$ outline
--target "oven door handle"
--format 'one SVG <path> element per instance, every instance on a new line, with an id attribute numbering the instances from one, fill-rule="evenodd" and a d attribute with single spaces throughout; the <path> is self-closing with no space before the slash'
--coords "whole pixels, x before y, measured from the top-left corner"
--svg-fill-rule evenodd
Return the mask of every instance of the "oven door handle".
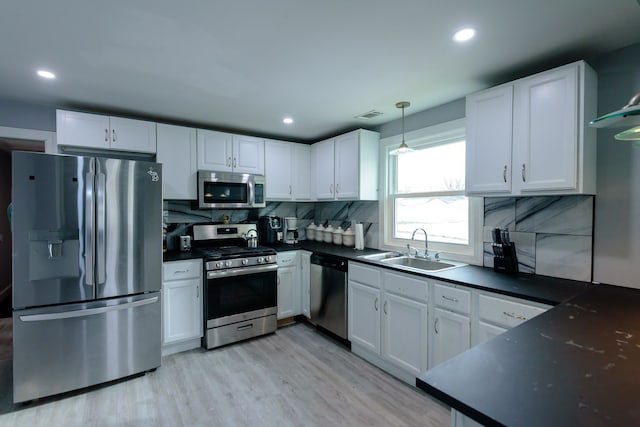
<path id="1" fill-rule="evenodd" d="M 212 271 L 207 271 L 207 279 L 213 279 L 221 277 L 236 276 L 245 275 L 275 271 L 277 271 L 278 265 L 276 264 L 267 265 L 247 267 L 235 268 L 226 270 Z"/>

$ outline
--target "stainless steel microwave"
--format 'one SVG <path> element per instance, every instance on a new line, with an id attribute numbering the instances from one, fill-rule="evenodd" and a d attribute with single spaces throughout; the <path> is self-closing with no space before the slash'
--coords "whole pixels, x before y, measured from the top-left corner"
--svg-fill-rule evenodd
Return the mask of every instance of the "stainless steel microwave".
<path id="1" fill-rule="evenodd" d="M 261 208 L 266 206 L 265 195 L 265 177 L 261 175 L 223 172 L 216 172 L 199 170 L 198 173 L 198 206 L 200 209 L 215 208 Z"/>

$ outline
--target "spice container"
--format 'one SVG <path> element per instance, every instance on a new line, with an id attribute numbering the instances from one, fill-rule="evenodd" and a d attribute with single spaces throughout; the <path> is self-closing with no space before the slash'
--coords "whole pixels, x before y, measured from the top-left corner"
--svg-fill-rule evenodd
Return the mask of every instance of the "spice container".
<path id="1" fill-rule="evenodd" d="M 355 232 L 349 227 L 343 234 L 343 240 L 342 242 L 344 246 L 350 247 L 354 247 L 355 245 Z"/>
<path id="2" fill-rule="evenodd" d="M 307 226 L 306 231 L 306 239 L 309 240 L 314 240 L 317 227 L 313 222 L 311 224 Z"/>
<path id="3" fill-rule="evenodd" d="M 333 237 L 333 232 L 334 230 L 332 226 L 330 225 L 329 225 L 325 228 L 324 233 L 324 239 L 323 239 L 325 243 L 332 243 Z"/>
<path id="4" fill-rule="evenodd" d="M 315 232 L 315 240 L 318 241 L 323 241 L 324 237 L 324 228 L 322 225 L 318 225 Z"/>
<path id="5" fill-rule="evenodd" d="M 340 245 L 342 245 L 343 241 L 343 236 L 344 232 L 341 227 L 339 227 L 334 231 L 333 236 L 333 244 Z"/>

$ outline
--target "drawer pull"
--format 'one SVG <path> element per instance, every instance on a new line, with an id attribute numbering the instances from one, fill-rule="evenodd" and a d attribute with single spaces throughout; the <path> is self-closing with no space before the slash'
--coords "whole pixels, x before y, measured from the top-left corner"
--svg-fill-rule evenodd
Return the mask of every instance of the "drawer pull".
<path id="1" fill-rule="evenodd" d="M 253 324 L 247 324 L 249 325 L 245 325 L 237 327 L 237 330 L 240 331 L 247 330 L 253 328 Z"/>
<path id="2" fill-rule="evenodd" d="M 508 313 L 510 312 L 503 311 L 503 314 L 508 317 L 520 320 L 527 320 L 527 318 L 521 315 L 517 315 L 513 313 Z"/>
<path id="3" fill-rule="evenodd" d="M 175 269 L 174 274 L 184 274 L 189 272 L 188 268 L 187 270 L 176 270 Z"/>
<path id="4" fill-rule="evenodd" d="M 448 301 L 454 302 L 457 303 L 459 302 L 459 300 L 455 298 L 449 297 L 445 295 L 442 295 L 442 298 Z"/>

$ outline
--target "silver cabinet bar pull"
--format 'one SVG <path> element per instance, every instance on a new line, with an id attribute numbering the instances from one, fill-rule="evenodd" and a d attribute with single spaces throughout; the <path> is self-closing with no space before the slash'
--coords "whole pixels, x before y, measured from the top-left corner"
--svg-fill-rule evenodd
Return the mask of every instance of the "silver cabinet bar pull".
<path id="1" fill-rule="evenodd" d="M 435 322 L 434 323 L 434 329 L 436 334 L 439 333 L 438 328 L 439 322 L 439 318 L 436 318 Z"/>
<path id="2" fill-rule="evenodd" d="M 105 128 L 105 142 L 108 142 L 109 140 L 109 133 L 107 128 Z"/>
<path id="3" fill-rule="evenodd" d="M 376 296 L 374 303 L 374 307 L 377 312 L 378 310 L 378 299 Z"/>
<path id="4" fill-rule="evenodd" d="M 113 311 L 117 311 L 141 306 L 154 303 L 158 301 L 158 297 L 156 296 L 151 298 L 115 305 L 103 307 L 55 313 L 26 315 L 19 316 L 20 320 L 24 322 L 44 321 L 65 319 L 79 317 L 84 317 L 94 315 L 102 314 Z"/>
<path id="5" fill-rule="evenodd" d="M 503 179 L 506 184 L 507 180 L 507 165 L 504 166 L 503 175 Z"/>
<path id="6" fill-rule="evenodd" d="M 525 178 L 526 171 L 526 167 L 524 163 L 522 165 L 522 181 L 525 182 L 526 182 L 526 176 Z"/>
<path id="7" fill-rule="evenodd" d="M 112 142 L 116 142 L 116 134 L 115 129 L 112 129 Z"/>
<path id="8" fill-rule="evenodd" d="M 387 313 L 388 315 L 388 301 L 385 301 L 383 308 L 383 310 L 386 316 Z"/>

